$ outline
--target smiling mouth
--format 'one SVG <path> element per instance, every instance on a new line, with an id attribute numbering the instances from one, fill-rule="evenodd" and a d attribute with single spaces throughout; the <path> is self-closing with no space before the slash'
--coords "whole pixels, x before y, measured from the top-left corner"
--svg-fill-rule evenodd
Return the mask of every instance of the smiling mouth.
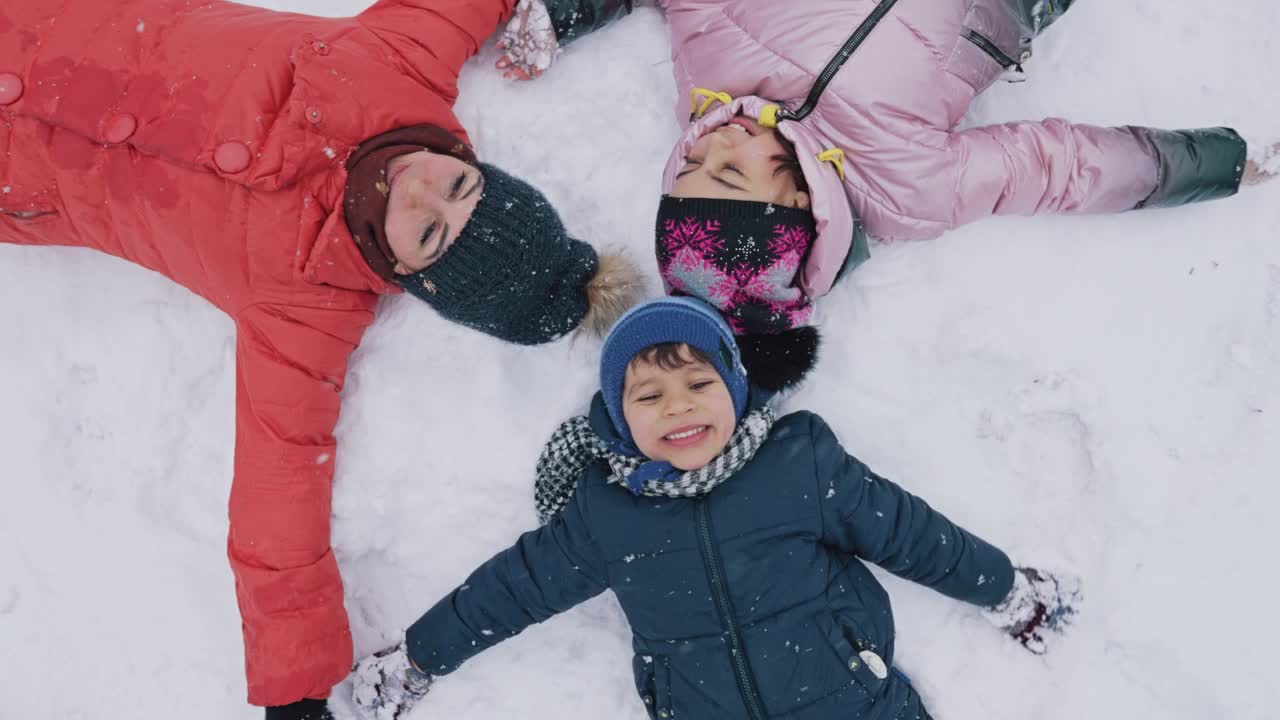
<path id="1" fill-rule="evenodd" d="M 707 425 L 701 425 L 680 430 L 663 436 L 663 440 L 669 443 L 679 446 L 691 446 L 700 443 L 706 436 L 711 427 Z"/>

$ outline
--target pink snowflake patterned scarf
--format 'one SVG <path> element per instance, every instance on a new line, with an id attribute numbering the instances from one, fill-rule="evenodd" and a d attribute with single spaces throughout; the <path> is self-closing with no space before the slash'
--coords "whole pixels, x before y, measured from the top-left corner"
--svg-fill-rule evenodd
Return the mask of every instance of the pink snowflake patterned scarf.
<path id="1" fill-rule="evenodd" d="M 737 335 L 775 334 L 807 325 L 812 318 L 812 302 L 797 285 L 797 276 L 816 235 L 813 216 L 809 211 L 761 202 L 663 196 L 659 209 L 656 231 L 656 255 L 667 294 L 696 296 L 717 308 Z"/>

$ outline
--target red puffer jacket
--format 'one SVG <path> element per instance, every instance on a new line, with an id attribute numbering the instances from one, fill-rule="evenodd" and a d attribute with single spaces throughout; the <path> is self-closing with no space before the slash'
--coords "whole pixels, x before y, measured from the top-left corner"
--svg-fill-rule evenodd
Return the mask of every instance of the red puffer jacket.
<path id="1" fill-rule="evenodd" d="M 381 0 L 355 18 L 327 19 L 271 11 L 216 0 L 0 1 L 0 242 L 93 247 L 153 269 L 201 295 L 233 317 L 237 330 L 235 474 L 230 502 L 229 550 L 243 622 L 250 703 L 283 705 L 307 697 L 323 697 L 351 668 L 352 646 L 338 569 L 330 545 L 330 507 L 339 398 L 349 357 L 372 318 L 379 294 L 396 291 L 367 268 L 347 229 L 342 212 L 346 157 L 361 141 L 398 127 L 430 122 L 466 138 L 452 111 L 460 66 L 510 13 L 514 0 Z"/>

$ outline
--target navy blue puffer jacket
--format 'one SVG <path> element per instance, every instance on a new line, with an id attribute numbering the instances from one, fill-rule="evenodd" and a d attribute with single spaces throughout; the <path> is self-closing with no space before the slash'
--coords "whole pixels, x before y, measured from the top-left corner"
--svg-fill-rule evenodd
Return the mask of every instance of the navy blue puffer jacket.
<path id="1" fill-rule="evenodd" d="M 432 608 L 407 631 L 407 648 L 416 665 L 434 675 L 448 674 L 473 655 L 609 588 L 614 592 L 633 630 L 635 685 L 651 717 L 708 720 L 830 720 L 837 717 L 881 720 L 927 717 L 909 683 L 890 670 L 894 654 L 894 625 L 888 595 L 859 558 L 958 599 L 984 606 L 998 605 L 1012 587 L 1013 569 L 1003 552 L 955 525 L 925 503 L 848 456 L 821 417 L 801 411 L 780 419 L 751 462 L 709 494 L 696 500 L 634 497 L 621 486 L 607 484 L 607 465 L 598 462 L 586 472 L 567 508 L 546 527 L 530 532 L 478 569 L 464 584 Z M 607 419 L 598 401 L 592 411 L 593 428 L 608 433 Z"/>

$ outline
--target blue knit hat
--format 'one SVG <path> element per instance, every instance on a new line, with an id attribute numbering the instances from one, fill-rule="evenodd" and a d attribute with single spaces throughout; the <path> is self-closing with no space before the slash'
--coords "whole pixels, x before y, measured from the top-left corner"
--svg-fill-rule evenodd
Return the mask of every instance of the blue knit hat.
<path id="1" fill-rule="evenodd" d="M 684 343 L 706 355 L 728 388 L 738 421 L 745 415 L 748 399 L 748 380 L 733 333 L 717 311 L 702 301 L 688 297 L 664 297 L 637 305 L 622 316 L 613 327 L 604 343 L 600 368 L 601 393 L 615 429 L 633 454 L 638 454 L 623 412 L 622 396 L 627 366 L 636 354 L 655 345 L 666 343 Z"/>

